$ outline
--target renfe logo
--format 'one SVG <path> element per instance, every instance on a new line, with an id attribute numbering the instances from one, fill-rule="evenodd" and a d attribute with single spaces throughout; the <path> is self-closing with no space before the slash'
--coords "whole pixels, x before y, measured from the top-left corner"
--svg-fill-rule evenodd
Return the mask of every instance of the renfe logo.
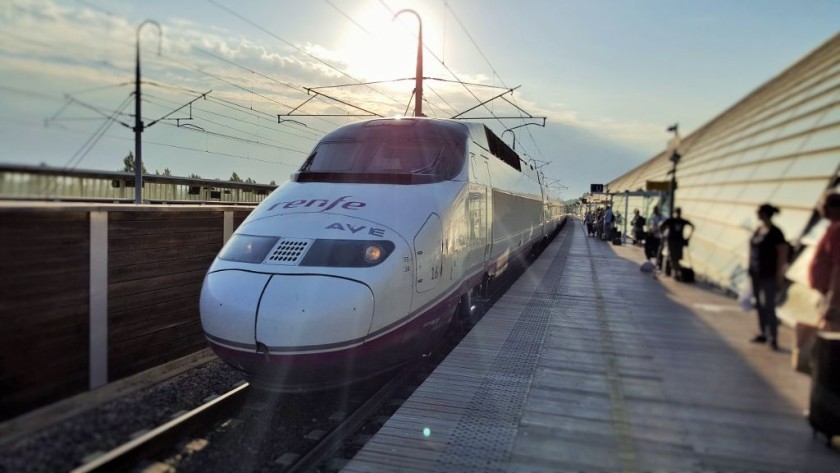
<path id="1" fill-rule="evenodd" d="M 321 212 L 332 209 L 341 203 L 341 208 L 349 210 L 354 210 L 360 208 L 365 207 L 367 203 L 355 201 L 345 201 L 349 196 L 342 196 L 331 202 L 326 199 L 313 199 L 309 200 L 303 199 L 277 203 L 268 208 L 269 211 L 274 210 L 276 207 L 281 206 L 285 209 L 289 209 L 313 207 L 322 207 Z"/>

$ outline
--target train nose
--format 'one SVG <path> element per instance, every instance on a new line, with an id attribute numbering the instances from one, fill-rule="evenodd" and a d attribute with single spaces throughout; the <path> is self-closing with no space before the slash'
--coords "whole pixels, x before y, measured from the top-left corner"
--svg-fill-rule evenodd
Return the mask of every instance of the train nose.
<path id="1" fill-rule="evenodd" d="M 250 349 L 255 347 L 254 330 L 258 305 L 261 294 L 271 275 L 235 270 L 226 270 L 208 274 L 205 278 L 200 297 L 200 313 L 202 326 L 205 333 L 211 340 L 230 346 Z"/>
<path id="2" fill-rule="evenodd" d="M 236 270 L 226 270 L 207 275 L 201 292 L 200 309 L 202 326 L 208 337 L 221 344 L 251 350 L 261 349 L 276 354 L 348 348 L 363 342 L 371 326 L 374 308 L 374 297 L 369 287 L 361 283 L 342 278 L 319 275 L 268 275 Z"/>
<path id="3" fill-rule="evenodd" d="M 266 346 L 269 353 L 303 352 L 347 348 L 363 342 L 371 326 L 374 308 L 374 297 L 369 287 L 361 283 L 343 278 L 318 275 L 274 275 L 270 279 L 260 300 L 256 318 L 256 342 Z"/>

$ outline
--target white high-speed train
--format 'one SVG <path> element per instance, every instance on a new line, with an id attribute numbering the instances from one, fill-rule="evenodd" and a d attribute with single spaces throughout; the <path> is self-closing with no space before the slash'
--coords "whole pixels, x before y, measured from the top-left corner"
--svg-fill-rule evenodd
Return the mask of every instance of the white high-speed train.
<path id="1" fill-rule="evenodd" d="M 539 251 L 564 218 L 562 203 L 549 201 L 539 173 L 482 124 L 422 118 L 378 119 L 344 126 L 322 138 L 298 172 L 256 208 L 225 245 L 205 276 L 200 299 L 201 322 L 210 346 L 222 360 L 248 373 L 256 385 L 280 391 L 302 391 L 329 388 L 364 379 L 394 368 L 430 350 L 445 332 L 457 311 L 464 315 L 471 309 L 471 295 L 517 260 Z"/>

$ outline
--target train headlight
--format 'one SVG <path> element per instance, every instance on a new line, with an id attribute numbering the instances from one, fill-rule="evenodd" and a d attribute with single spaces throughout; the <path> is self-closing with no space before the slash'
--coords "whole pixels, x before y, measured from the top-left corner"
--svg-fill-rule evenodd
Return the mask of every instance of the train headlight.
<path id="1" fill-rule="evenodd" d="M 226 243 L 219 255 L 221 260 L 249 263 L 261 263 L 280 238 L 276 237 L 254 236 L 250 235 L 236 234 Z"/>
<path id="2" fill-rule="evenodd" d="M 373 244 L 366 247 L 364 251 L 364 258 L 366 262 L 373 264 L 378 263 L 381 258 L 383 253 L 381 248 L 375 244 Z"/>
<path id="3" fill-rule="evenodd" d="M 385 240 L 370 241 L 360 240 L 335 240 L 319 239 L 314 241 L 299 266 L 344 267 L 370 267 L 379 264 L 388 257 L 395 247 L 393 242 Z"/>

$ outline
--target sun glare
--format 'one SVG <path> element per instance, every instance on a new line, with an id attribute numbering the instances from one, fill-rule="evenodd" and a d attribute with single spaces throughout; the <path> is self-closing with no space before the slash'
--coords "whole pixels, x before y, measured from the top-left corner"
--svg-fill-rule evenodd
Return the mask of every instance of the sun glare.
<path id="1" fill-rule="evenodd" d="M 351 14 L 356 21 L 365 31 L 355 25 L 350 25 L 344 30 L 343 53 L 349 74 L 364 80 L 373 81 L 415 78 L 418 24 L 416 17 L 410 14 L 401 14 L 395 20 L 389 12 L 379 5 L 372 5 Z M 428 45 L 433 36 L 434 29 L 424 22 L 423 29 L 424 42 Z M 394 88 L 411 90 L 414 86 L 411 80 L 393 84 Z"/>

